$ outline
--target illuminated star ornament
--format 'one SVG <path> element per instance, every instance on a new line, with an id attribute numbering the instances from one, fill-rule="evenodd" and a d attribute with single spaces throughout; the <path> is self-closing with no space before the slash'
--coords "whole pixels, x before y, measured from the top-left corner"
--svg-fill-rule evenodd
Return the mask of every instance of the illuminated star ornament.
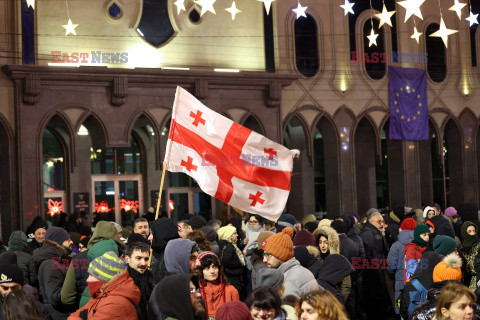
<path id="1" fill-rule="evenodd" d="M 448 36 L 450 35 L 458 32 L 458 30 L 454 30 L 446 28 L 443 18 L 442 16 L 440 24 L 440 29 L 434 33 L 433 33 L 429 36 L 434 37 L 441 37 L 446 47 L 448 48 Z"/>
<path id="2" fill-rule="evenodd" d="M 392 27 L 391 18 L 395 13 L 397 11 L 387 11 L 385 4 L 383 4 L 383 9 L 381 13 L 376 14 L 374 15 L 380 19 L 379 28 L 381 28 L 383 24 L 387 24 L 391 27 Z"/>
<path id="3" fill-rule="evenodd" d="M 470 14 L 469 17 L 466 18 L 467 22 L 468 20 L 470 24 L 470 27 L 475 24 L 478 24 L 478 22 L 477 18 L 479 14 L 473 14 L 470 10 Z"/>
<path id="4" fill-rule="evenodd" d="M 372 27 L 370 35 L 366 37 L 369 39 L 369 47 L 371 47 L 373 45 L 377 46 L 376 40 L 378 36 L 378 34 L 375 34 L 373 29 Z"/>
<path id="5" fill-rule="evenodd" d="M 181 11 L 182 10 L 186 11 L 185 5 L 184 4 L 184 0 L 176 0 L 174 4 L 177 8 L 177 14 L 179 15 Z"/>
<path id="6" fill-rule="evenodd" d="M 465 3 L 461 3 L 457 0 L 455 0 L 454 5 L 448 9 L 451 11 L 455 11 L 456 12 L 459 19 L 460 21 L 461 19 L 461 12 L 462 8 L 466 6 L 466 4 Z"/>
<path id="7" fill-rule="evenodd" d="M 263 2 L 265 7 L 265 9 L 267 13 L 268 16 L 269 14 L 269 13 L 271 6 L 272 2 L 276 0 L 258 0 L 259 2 Z"/>
<path id="8" fill-rule="evenodd" d="M 28 8 L 32 7 L 32 9 L 35 9 L 35 0 L 26 0 L 26 3 Z"/>
<path id="9" fill-rule="evenodd" d="M 200 16 L 202 16 L 208 11 L 209 11 L 214 14 L 216 14 L 215 10 L 213 6 L 216 0 L 198 0 L 194 2 L 196 3 L 202 7 L 201 11 Z"/>
<path id="10" fill-rule="evenodd" d="M 77 24 L 73 24 L 70 18 L 69 19 L 67 25 L 61 25 L 66 29 L 65 36 L 68 36 L 70 34 L 76 35 L 75 28 L 79 25 Z"/>
<path id="11" fill-rule="evenodd" d="M 303 8 L 299 2 L 297 8 L 291 10 L 293 11 L 297 14 L 296 19 L 299 19 L 301 17 L 305 17 L 306 19 L 306 14 L 305 12 L 308 7 L 306 6 L 304 7 Z"/>
<path id="12" fill-rule="evenodd" d="M 412 36 L 411 37 L 411 38 L 416 40 L 418 45 L 419 41 L 419 37 L 424 33 L 419 33 L 416 27 L 414 27 L 414 32 Z"/>
<path id="13" fill-rule="evenodd" d="M 423 17 L 421 13 L 420 6 L 426 1 L 424 0 L 404 0 L 406 1 L 401 1 L 397 3 L 406 9 L 406 13 L 404 22 L 408 22 L 407 21 L 412 15 L 414 15 L 418 17 L 423 20 Z"/>
<path id="14" fill-rule="evenodd" d="M 353 7 L 355 3 L 349 3 L 349 1 L 347 0 L 344 1 L 346 2 L 342 5 L 339 6 L 344 9 L 344 15 L 347 15 L 349 13 L 354 14 Z"/>
<path id="15" fill-rule="evenodd" d="M 231 13 L 232 17 L 232 20 L 236 20 L 235 19 L 236 14 L 241 12 L 241 10 L 239 10 L 236 8 L 235 1 L 233 1 L 231 6 L 230 8 L 226 8 L 225 10 Z"/>

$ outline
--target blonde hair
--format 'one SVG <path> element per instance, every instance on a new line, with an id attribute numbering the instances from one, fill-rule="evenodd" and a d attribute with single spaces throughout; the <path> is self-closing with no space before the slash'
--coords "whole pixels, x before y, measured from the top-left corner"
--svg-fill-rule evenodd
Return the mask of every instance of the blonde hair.
<path id="1" fill-rule="evenodd" d="M 297 315 L 300 319 L 302 312 L 301 307 L 304 302 L 308 303 L 318 313 L 319 319 L 326 320 L 348 320 L 346 313 L 342 304 L 337 300 L 333 294 L 326 290 L 321 291 L 315 291 L 305 294 L 301 297 L 297 303 L 296 308 Z"/>
<path id="2" fill-rule="evenodd" d="M 454 283 L 450 283 L 445 285 L 441 292 L 436 306 L 435 317 L 438 320 L 446 320 L 441 311 L 443 307 L 444 308 L 449 309 L 453 303 L 465 296 L 469 299 L 471 303 L 476 303 L 476 297 L 474 293 L 467 287 L 461 284 Z"/>

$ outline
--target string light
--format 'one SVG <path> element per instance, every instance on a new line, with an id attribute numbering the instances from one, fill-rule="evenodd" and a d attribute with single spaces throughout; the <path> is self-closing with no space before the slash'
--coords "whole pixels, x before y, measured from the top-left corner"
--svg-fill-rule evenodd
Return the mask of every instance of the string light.
<path id="1" fill-rule="evenodd" d="M 235 19 L 236 14 L 241 12 L 241 10 L 237 9 L 235 3 L 235 1 L 233 1 L 231 6 L 230 8 L 226 8 L 225 10 L 231 13 L 232 19 L 232 20 L 236 20 Z"/>
<path id="2" fill-rule="evenodd" d="M 259 2 L 263 2 L 265 7 L 265 9 L 267 13 L 267 15 L 269 15 L 270 9 L 273 1 L 276 1 L 274 0 L 258 0 Z"/>
<path id="3" fill-rule="evenodd" d="M 68 3 L 68 0 L 65 0 L 66 7 L 67 11 L 68 18 L 68 22 L 66 25 L 62 25 L 63 29 L 64 27 L 66 31 L 64 36 L 68 36 L 70 34 L 76 35 L 76 33 L 75 28 L 78 27 L 78 24 L 73 24 L 71 20 L 70 15 Z"/>
<path id="4" fill-rule="evenodd" d="M 406 1 L 401 1 L 397 3 L 406 9 L 406 13 L 404 22 L 407 22 L 409 18 L 413 15 L 417 16 L 418 17 L 423 20 L 423 17 L 421 13 L 420 6 L 426 1 L 424 0 L 404 0 Z"/>
<path id="5" fill-rule="evenodd" d="M 27 8 L 28 8 L 32 7 L 30 8 L 35 9 L 35 0 L 26 0 Z"/>
<path id="6" fill-rule="evenodd" d="M 376 14 L 374 15 L 380 19 L 379 28 L 381 28 L 384 23 L 388 24 L 391 28 L 392 26 L 391 17 L 395 14 L 396 10 L 388 12 L 385 5 L 385 3 L 383 3 L 383 9 L 381 13 Z"/>
<path id="7" fill-rule="evenodd" d="M 198 0 L 194 2 L 202 7 L 201 11 L 200 16 L 202 16 L 208 11 L 209 11 L 214 14 L 216 14 L 215 10 L 213 6 L 216 0 Z"/>
<path id="8" fill-rule="evenodd" d="M 459 19 L 460 21 L 461 19 L 461 12 L 462 8 L 466 6 L 466 4 L 465 3 L 461 3 L 457 0 L 455 0 L 454 5 L 448 9 L 451 11 L 455 11 L 456 12 Z"/>
<path id="9" fill-rule="evenodd" d="M 419 42 L 419 37 L 424 33 L 419 33 L 415 25 L 414 30 L 414 34 L 410 37 L 416 40 L 418 45 Z"/>
<path id="10" fill-rule="evenodd" d="M 470 1 L 466 2 L 468 3 L 469 17 L 466 18 L 467 21 L 469 21 L 469 25 L 471 28 L 474 24 L 478 24 L 478 22 L 477 18 L 479 14 L 473 14 L 471 10 L 471 5 Z"/>
<path id="11" fill-rule="evenodd" d="M 376 40 L 378 36 L 378 34 L 375 34 L 373 28 L 374 27 L 372 27 L 370 35 L 366 37 L 369 39 L 369 47 L 371 47 L 373 45 L 377 46 Z"/>
<path id="12" fill-rule="evenodd" d="M 184 4 L 184 0 L 176 0 L 174 3 L 174 4 L 177 8 L 177 15 L 179 15 L 182 10 L 186 11 L 186 9 Z"/>
<path id="13" fill-rule="evenodd" d="M 443 17 L 441 17 L 440 28 L 439 30 L 434 33 L 433 33 L 429 36 L 434 37 L 441 37 L 446 47 L 448 48 L 448 36 L 450 35 L 458 32 L 458 30 L 454 30 L 446 28 L 446 26 L 444 22 Z"/>
<path id="14" fill-rule="evenodd" d="M 349 1 L 347 0 L 344 1 L 346 2 L 342 5 L 339 6 L 344 9 L 344 15 L 347 15 L 349 13 L 354 14 L 353 7 L 355 3 L 349 3 Z"/>
<path id="15" fill-rule="evenodd" d="M 306 19 L 306 14 L 305 12 L 308 7 L 306 6 L 304 7 L 298 2 L 297 8 L 291 10 L 293 11 L 297 14 L 296 19 L 299 19 L 301 17 L 305 17 Z"/>

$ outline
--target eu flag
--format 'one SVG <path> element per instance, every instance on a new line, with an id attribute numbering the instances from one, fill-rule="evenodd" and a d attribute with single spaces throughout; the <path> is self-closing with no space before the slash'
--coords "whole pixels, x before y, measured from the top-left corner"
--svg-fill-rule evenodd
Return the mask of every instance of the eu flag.
<path id="1" fill-rule="evenodd" d="M 390 113 L 389 138 L 399 140 L 428 140 L 428 135 L 429 131 L 428 124 L 427 78 L 426 77 L 426 70 L 396 67 L 389 67 Z"/>

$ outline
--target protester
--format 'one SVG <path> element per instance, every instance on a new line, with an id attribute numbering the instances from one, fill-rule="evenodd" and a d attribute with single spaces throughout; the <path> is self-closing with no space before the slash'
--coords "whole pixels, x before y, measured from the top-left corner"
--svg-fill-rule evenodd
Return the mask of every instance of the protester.
<path id="1" fill-rule="evenodd" d="M 243 302 L 239 301 L 231 301 L 225 303 L 221 305 L 217 311 L 216 315 L 215 320 L 253 320 L 250 310 L 247 305 Z"/>
<path id="2" fill-rule="evenodd" d="M 247 223 L 246 237 L 248 241 L 243 251 L 246 257 L 247 262 L 247 266 L 251 271 L 252 265 L 250 259 L 255 249 L 258 248 L 258 242 L 257 242 L 259 234 L 265 230 L 264 220 L 261 216 L 252 214 L 247 219 Z"/>
<path id="3" fill-rule="evenodd" d="M 65 228 L 67 232 L 72 233 L 77 233 L 81 235 L 88 236 L 92 234 L 91 228 L 90 228 L 84 224 L 83 218 L 81 216 L 79 212 L 74 212 L 69 218 Z"/>
<path id="4" fill-rule="evenodd" d="M 436 215 L 436 213 L 435 209 L 429 206 L 428 206 L 424 208 L 423 213 L 423 217 L 425 220 L 430 219 Z"/>
<path id="5" fill-rule="evenodd" d="M 252 288 L 258 287 L 257 286 L 255 282 L 256 280 L 256 274 L 259 270 L 263 268 L 267 268 L 267 265 L 263 262 L 263 258 L 264 252 L 262 246 L 269 237 L 276 234 L 270 231 L 264 231 L 259 234 L 257 241 L 258 243 L 258 248 L 255 249 L 250 259 L 252 263 L 252 271 L 251 276 Z"/>
<path id="6" fill-rule="evenodd" d="M 193 273 L 197 266 L 198 254 L 199 256 L 198 249 L 196 243 L 188 239 L 173 239 L 168 242 L 165 250 L 164 259 L 166 275 L 181 274 L 186 274 Z"/>
<path id="7" fill-rule="evenodd" d="M 280 297 L 276 291 L 273 288 L 265 286 L 261 286 L 252 291 L 246 301 L 246 304 L 249 308 L 251 312 L 251 315 L 254 320 L 274 320 L 286 320 L 287 315 L 286 311 L 282 309 L 282 302 Z"/>
<path id="8" fill-rule="evenodd" d="M 3 303 L 3 314 L 4 320 L 45 320 L 34 299 L 31 295 L 27 293 L 22 290 L 14 290 L 5 296 Z"/>
<path id="9" fill-rule="evenodd" d="M 220 260 L 226 275 L 231 283 L 238 291 L 241 297 L 243 297 L 245 293 L 243 289 L 244 281 L 243 272 L 246 265 L 245 257 L 237 245 L 238 234 L 236 228 L 233 226 L 226 226 L 219 229 L 218 232 L 219 241 L 218 243 L 220 251 Z"/>
<path id="10" fill-rule="evenodd" d="M 473 312 L 475 307 L 475 318 L 479 317 L 478 306 L 471 306 L 476 302 L 476 298 L 472 291 L 460 284 L 449 284 L 444 287 L 438 299 L 435 312 L 435 320 L 458 319 L 472 319 L 474 315 Z"/>
<path id="11" fill-rule="evenodd" d="M 200 251 L 211 251 L 213 250 L 211 244 L 200 229 L 194 229 L 193 231 L 188 234 L 186 238 L 191 240 L 195 242 L 197 246 Z"/>
<path id="12" fill-rule="evenodd" d="M 133 225 L 133 232 L 136 233 L 140 234 L 146 239 L 147 239 L 150 233 L 150 230 L 148 220 L 144 218 L 138 218 L 134 220 Z"/>
<path id="13" fill-rule="evenodd" d="M 35 263 L 31 255 L 27 253 L 27 245 L 28 247 L 27 237 L 24 232 L 20 231 L 14 231 L 10 236 L 8 244 L 9 251 L 14 253 L 17 257 L 17 263 L 19 267 L 22 271 L 25 277 L 27 283 L 33 286 L 38 286 L 38 281 L 37 274 L 35 268 Z"/>
<path id="14" fill-rule="evenodd" d="M 31 240 L 27 246 L 27 253 L 32 254 L 34 250 L 40 248 L 43 244 L 45 240 L 45 235 L 48 228 L 48 223 L 39 216 L 36 216 L 33 221 L 31 225 L 27 228 L 27 235 Z"/>
<path id="15" fill-rule="evenodd" d="M 193 231 L 194 230 L 199 230 L 204 226 L 208 223 L 207 222 L 205 218 L 203 216 L 199 215 L 193 215 L 188 221 L 188 225 L 190 225 Z"/>
<path id="16" fill-rule="evenodd" d="M 188 224 L 188 221 L 180 221 L 177 223 L 178 231 L 178 236 L 184 239 L 186 238 L 187 234 L 193 231 L 192 227 Z"/>
<path id="17" fill-rule="evenodd" d="M 343 256 L 339 254 L 332 254 L 325 258 L 325 259 L 321 265 L 320 268 L 317 279 L 318 284 L 323 288 L 331 292 L 336 298 L 340 303 L 344 304 L 347 300 L 350 293 L 351 287 L 349 286 L 340 288 L 341 284 L 350 274 L 354 272 L 351 263 Z"/>
<path id="18" fill-rule="evenodd" d="M 339 237 L 336 231 L 332 227 L 328 226 L 320 226 L 315 230 L 314 234 L 316 241 L 316 243 L 320 251 L 320 254 L 318 258 L 322 261 L 330 254 L 340 254 L 340 246 Z"/>
<path id="19" fill-rule="evenodd" d="M 327 290 L 315 291 L 302 295 L 297 304 L 296 309 L 299 319 L 304 320 L 348 320 L 348 318 L 341 303 L 334 297 L 334 295 Z"/>
<path id="20" fill-rule="evenodd" d="M 223 273 L 223 268 L 218 257 L 212 252 L 207 251 L 202 253 L 197 257 L 201 264 L 198 268 L 199 278 L 199 284 L 205 305 L 206 312 L 208 317 L 215 317 L 219 307 L 225 303 L 231 301 L 239 300 L 239 294 L 236 288 L 229 284 L 227 279 Z"/>
<path id="21" fill-rule="evenodd" d="M 414 232 L 414 237 L 413 241 L 405 245 L 405 262 L 404 279 L 404 283 L 408 282 L 414 273 L 423 254 L 429 245 L 430 232 L 429 227 L 423 224 L 420 224 L 415 227 Z"/>
<path id="22" fill-rule="evenodd" d="M 212 249 L 212 253 L 213 251 L 218 257 L 220 254 L 220 252 L 217 240 L 218 240 L 217 231 L 216 233 L 215 229 L 207 225 L 200 229 L 203 233 L 204 234 L 206 239 L 210 242 L 210 245 Z"/>

